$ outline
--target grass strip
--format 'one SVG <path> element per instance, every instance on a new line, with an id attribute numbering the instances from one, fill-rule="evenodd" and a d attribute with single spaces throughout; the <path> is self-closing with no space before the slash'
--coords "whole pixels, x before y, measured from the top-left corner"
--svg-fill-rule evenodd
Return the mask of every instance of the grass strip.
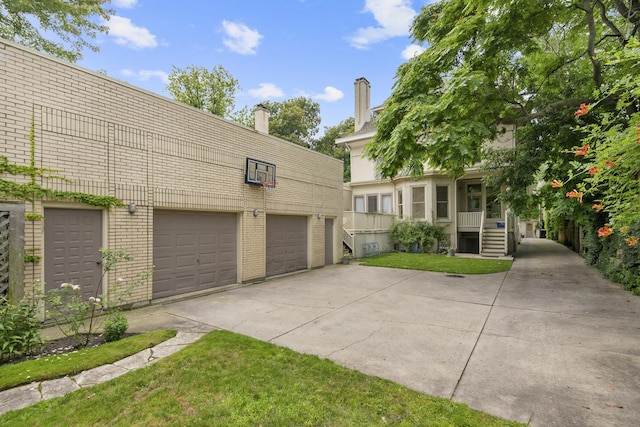
<path id="1" fill-rule="evenodd" d="M 67 375 L 74 375 L 88 369 L 115 362 L 143 350 L 154 346 L 175 336 L 178 331 L 172 330 L 159 330 L 151 332 L 132 336 L 118 341 L 103 344 L 94 348 L 85 348 L 63 354 L 44 357 L 15 364 L 0 365 L 0 391 L 26 384 L 63 377 Z"/>
<path id="2" fill-rule="evenodd" d="M 16 411 L 9 412 L 0 417 L 0 426 L 28 425 L 33 426 L 69 425 L 78 426 L 311 426 L 383 425 L 474 426 L 524 426 L 518 423 L 504 420 L 470 409 L 467 405 L 423 394 L 391 382 L 342 367 L 329 360 L 303 354 L 231 332 L 216 330 L 178 352 L 144 368 L 126 374 L 108 382 L 78 391 Z"/>
<path id="3" fill-rule="evenodd" d="M 459 274 L 486 274 L 497 273 L 507 271 L 511 268 L 512 260 L 482 259 L 478 258 L 452 257 L 444 255 L 412 253 L 399 253 L 388 253 L 366 258 L 360 260 L 360 265 L 383 267 L 408 269 Z"/>

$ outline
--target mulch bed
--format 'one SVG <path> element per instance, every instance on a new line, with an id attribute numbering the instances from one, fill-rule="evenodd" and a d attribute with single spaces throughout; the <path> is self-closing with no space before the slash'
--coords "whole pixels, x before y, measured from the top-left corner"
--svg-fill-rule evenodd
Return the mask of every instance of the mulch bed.
<path id="1" fill-rule="evenodd" d="M 66 353 L 82 348 L 75 338 L 65 337 L 56 339 L 45 342 L 44 346 L 36 348 L 31 354 L 10 360 L 6 361 L 0 361 L 0 365 L 11 363 L 18 363 L 29 360 L 37 359 L 44 357 Z M 97 347 L 106 342 L 102 334 L 91 334 L 89 337 L 89 343 L 83 348 L 88 348 Z M 135 333 L 126 333 L 123 338 L 135 335 Z"/>

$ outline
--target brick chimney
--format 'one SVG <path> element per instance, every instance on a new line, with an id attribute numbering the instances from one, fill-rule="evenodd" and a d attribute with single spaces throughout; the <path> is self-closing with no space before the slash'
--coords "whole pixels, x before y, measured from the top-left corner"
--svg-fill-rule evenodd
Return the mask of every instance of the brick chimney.
<path id="1" fill-rule="evenodd" d="M 363 77 L 362 77 L 355 80 L 354 87 L 355 85 L 355 132 L 359 131 L 365 123 L 371 120 L 370 101 L 370 83 Z"/>
<path id="2" fill-rule="evenodd" d="M 269 134 L 269 113 L 266 107 L 262 104 L 257 104 L 254 109 L 254 120 L 255 130 L 262 133 Z"/>

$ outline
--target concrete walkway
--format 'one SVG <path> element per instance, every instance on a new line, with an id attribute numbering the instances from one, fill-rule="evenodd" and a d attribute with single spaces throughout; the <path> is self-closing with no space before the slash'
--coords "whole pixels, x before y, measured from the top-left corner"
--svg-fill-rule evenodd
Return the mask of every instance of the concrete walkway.
<path id="1" fill-rule="evenodd" d="M 511 272 L 489 275 L 465 276 L 349 265 L 337 265 L 197 298 L 146 307 L 129 313 L 131 330 L 139 332 L 171 327 L 184 332 L 200 333 L 217 328 L 230 330 L 302 352 L 329 358 L 342 365 L 392 380 L 422 392 L 453 399 L 489 413 L 535 426 L 637 426 L 640 415 L 640 299 L 603 279 L 599 272 L 585 265 L 582 258 L 554 242 L 536 239 L 524 239 Z"/>

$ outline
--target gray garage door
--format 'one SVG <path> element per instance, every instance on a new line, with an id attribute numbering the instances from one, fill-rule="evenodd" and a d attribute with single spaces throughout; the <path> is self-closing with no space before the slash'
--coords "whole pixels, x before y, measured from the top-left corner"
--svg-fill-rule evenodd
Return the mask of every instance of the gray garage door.
<path id="1" fill-rule="evenodd" d="M 67 209 L 56 209 L 46 208 L 44 212 L 44 245 L 45 291 L 60 287 L 60 283 L 67 282 L 80 285 L 84 300 L 96 294 L 96 288 L 100 282 L 102 271 L 100 250 L 102 243 L 102 212 L 97 210 Z M 103 290 L 98 290 L 99 294 Z"/>
<path id="2" fill-rule="evenodd" d="M 307 268 L 307 218 L 299 216 L 289 216 L 267 215 L 266 220 L 266 229 L 267 233 L 266 240 L 266 276 L 272 276 L 300 270 Z"/>
<path id="3" fill-rule="evenodd" d="M 167 297 L 229 284 L 237 283 L 237 235 L 235 214 L 171 211 L 154 211 L 154 222 L 153 245 L 154 251 L 153 298 Z"/>
<path id="4" fill-rule="evenodd" d="M 334 263 L 333 260 L 333 219 L 325 219 L 325 265 L 331 265 Z"/>

